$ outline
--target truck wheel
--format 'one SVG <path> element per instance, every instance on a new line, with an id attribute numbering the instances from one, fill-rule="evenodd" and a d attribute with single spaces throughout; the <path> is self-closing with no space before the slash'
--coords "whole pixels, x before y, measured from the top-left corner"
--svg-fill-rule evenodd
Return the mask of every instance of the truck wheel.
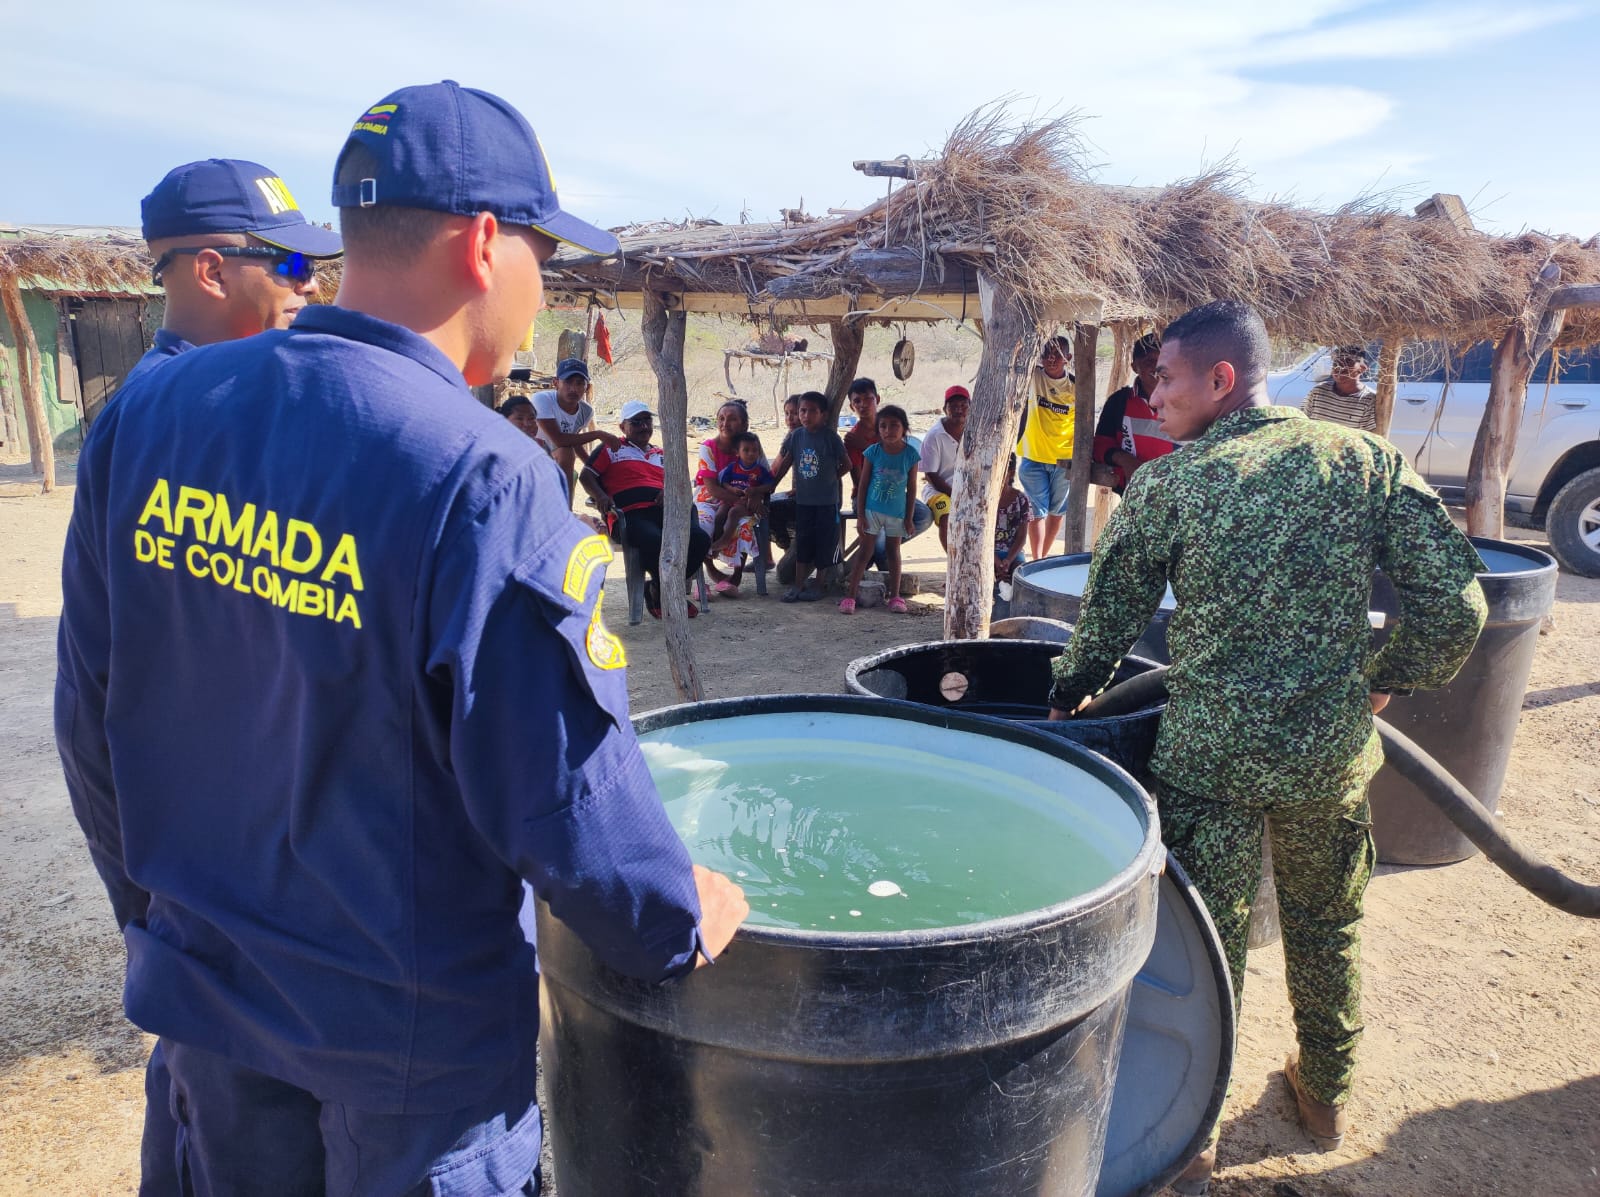
<path id="1" fill-rule="evenodd" d="M 1545 525 L 1553 553 L 1565 569 L 1572 573 L 1592 577 L 1600 577 L 1600 467 L 1581 474 L 1566 483 L 1551 502 L 1546 514 Z"/>

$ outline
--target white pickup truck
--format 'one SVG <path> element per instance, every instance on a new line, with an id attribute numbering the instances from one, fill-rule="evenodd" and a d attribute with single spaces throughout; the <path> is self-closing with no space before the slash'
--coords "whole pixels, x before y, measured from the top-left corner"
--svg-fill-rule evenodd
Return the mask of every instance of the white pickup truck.
<path id="1" fill-rule="evenodd" d="M 1569 572 L 1600 577 L 1600 349 L 1557 351 L 1554 374 L 1549 353 L 1534 369 L 1511 468 L 1505 505 L 1508 521 L 1545 529 L 1555 556 Z M 1402 353 L 1394 413 L 1389 438 L 1448 503 L 1462 503 L 1472 447 L 1487 403 L 1492 345 L 1481 342 L 1461 349 L 1421 342 Z M 1301 406 L 1313 384 L 1330 373 L 1329 349 L 1319 350 L 1288 370 L 1268 375 L 1269 392 L 1275 404 Z"/>

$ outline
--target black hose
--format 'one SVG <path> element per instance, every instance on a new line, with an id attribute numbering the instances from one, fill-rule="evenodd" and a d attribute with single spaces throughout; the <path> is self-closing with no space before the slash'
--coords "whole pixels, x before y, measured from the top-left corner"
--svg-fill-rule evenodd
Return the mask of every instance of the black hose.
<path id="1" fill-rule="evenodd" d="M 1493 863 L 1526 890 L 1558 909 L 1585 918 L 1600 918 L 1600 886 L 1582 884 L 1520 848 L 1505 833 L 1495 817 L 1437 761 L 1406 736 L 1380 718 L 1375 720 L 1387 762 L 1412 784 Z M 1166 698 L 1165 666 L 1138 675 L 1104 691 L 1079 713 L 1079 718 L 1107 718 L 1152 706 Z"/>

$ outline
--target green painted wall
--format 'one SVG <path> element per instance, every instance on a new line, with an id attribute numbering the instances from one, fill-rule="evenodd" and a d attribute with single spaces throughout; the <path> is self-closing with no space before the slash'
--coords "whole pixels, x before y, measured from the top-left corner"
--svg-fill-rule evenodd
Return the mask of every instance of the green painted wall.
<path id="1" fill-rule="evenodd" d="M 82 443 L 82 431 L 79 413 L 75 405 L 59 401 L 57 366 L 58 326 L 58 307 L 53 299 L 31 292 L 23 292 L 24 308 L 40 350 L 45 411 L 56 453 L 77 453 Z M 4 370 L 8 390 L 16 403 L 20 434 L 18 450 L 20 456 L 31 452 L 27 423 L 22 403 L 18 356 L 9 321 L 0 317 L 0 370 Z"/>

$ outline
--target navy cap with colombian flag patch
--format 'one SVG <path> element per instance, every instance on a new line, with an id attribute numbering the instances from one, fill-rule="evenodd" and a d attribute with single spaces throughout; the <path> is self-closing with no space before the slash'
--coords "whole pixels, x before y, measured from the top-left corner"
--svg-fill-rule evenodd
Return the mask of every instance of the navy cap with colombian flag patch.
<path id="1" fill-rule="evenodd" d="M 357 119 L 336 164 L 332 203 L 340 208 L 388 205 L 417 208 L 471 217 L 487 210 L 505 223 L 527 226 L 593 253 L 616 253 L 617 237 L 562 211 L 545 154 L 529 122 L 508 102 L 492 94 L 448 81 L 403 88 L 385 97 Z M 357 146 L 365 150 L 357 179 L 345 169 L 346 159 Z"/>
<path id="2" fill-rule="evenodd" d="M 171 170 L 141 202 L 142 234 L 146 241 L 214 234 L 249 234 L 273 246 L 315 258 L 335 257 L 343 252 L 339 234 L 308 222 L 282 179 L 275 172 L 260 164 L 242 160 L 209 159 L 185 164 Z"/>

